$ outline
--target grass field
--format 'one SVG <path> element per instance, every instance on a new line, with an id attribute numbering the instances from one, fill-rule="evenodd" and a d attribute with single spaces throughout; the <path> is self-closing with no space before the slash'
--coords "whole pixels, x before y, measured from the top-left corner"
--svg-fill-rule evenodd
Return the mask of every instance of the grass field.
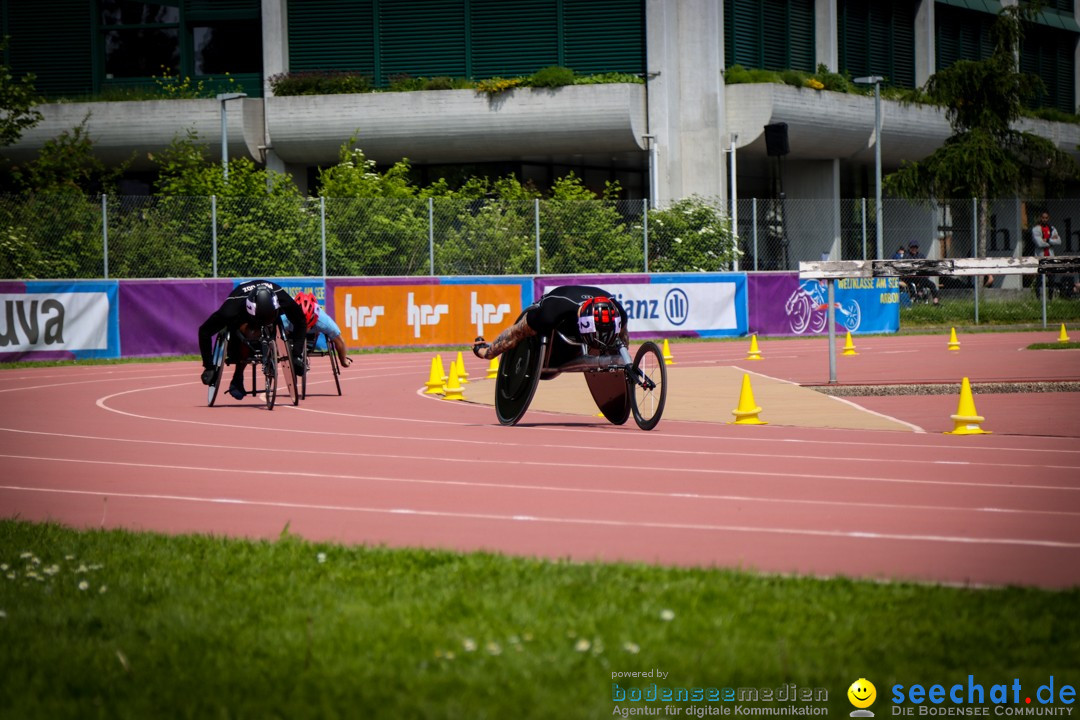
<path id="1" fill-rule="evenodd" d="M 1049 680 L 1080 684 L 1080 590 L 978 589 L 761 576 L 743 572 L 541 561 L 488 555 L 311 544 L 286 533 L 276 543 L 107 531 L 78 532 L 57 526 L 3 520 L 0 528 L 0 718 L 608 718 L 620 707 L 660 707 L 662 703 L 613 703 L 612 673 L 663 670 L 668 687 L 776 687 L 789 683 L 827 690 L 829 716 L 847 716 L 846 687 L 862 676 L 877 684 L 877 717 L 889 714 L 889 688 L 896 683 L 966 683 L 969 674 L 986 687 L 1018 678 L 1028 693 Z M 684 717 L 725 703 L 675 703 L 671 709 Z M 618 679 L 621 688 L 643 687 L 657 679 Z"/>

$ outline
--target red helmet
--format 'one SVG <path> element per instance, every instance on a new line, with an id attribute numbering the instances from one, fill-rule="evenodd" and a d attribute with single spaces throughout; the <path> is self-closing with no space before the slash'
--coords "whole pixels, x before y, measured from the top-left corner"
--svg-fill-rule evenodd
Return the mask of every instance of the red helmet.
<path id="1" fill-rule="evenodd" d="M 617 306 L 610 298 L 601 296 L 588 299 L 579 307 L 578 318 L 578 330 L 585 343 L 591 347 L 603 351 L 614 349 L 621 329 L 621 315 Z"/>
<path id="2" fill-rule="evenodd" d="M 310 330 L 316 325 L 319 313 L 319 306 L 317 298 L 311 293 L 300 292 L 295 297 L 305 316 L 307 329 Z"/>

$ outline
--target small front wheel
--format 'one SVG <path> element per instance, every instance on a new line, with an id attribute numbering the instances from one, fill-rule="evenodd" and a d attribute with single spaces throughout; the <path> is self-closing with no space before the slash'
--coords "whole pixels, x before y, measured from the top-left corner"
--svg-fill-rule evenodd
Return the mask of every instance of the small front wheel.
<path id="1" fill-rule="evenodd" d="M 627 375 L 627 380 L 633 414 L 636 422 L 641 429 L 647 431 L 653 429 L 661 419 L 666 400 L 667 371 L 660 348 L 653 341 L 642 343 L 637 352 L 633 364 Z"/>

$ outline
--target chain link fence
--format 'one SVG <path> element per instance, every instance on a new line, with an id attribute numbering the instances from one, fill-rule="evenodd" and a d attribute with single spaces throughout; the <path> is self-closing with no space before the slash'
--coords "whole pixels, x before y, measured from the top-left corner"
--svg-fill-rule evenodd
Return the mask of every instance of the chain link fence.
<path id="1" fill-rule="evenodd" d="M 598 273 L 798 270 L 798 262 L 813 260 L 859 260 L 891 256 L 914 241 L 928 258 L 975 257 L 984 236 L 987 257 L 1033 255 L 1029 228 L 1045 210 L 1063 238 L 1058 254 L 1080 254 L 1080 200 L 1035 201 L 1018 199 L 943 203 L 883 200 L 880 243 L 873 199 L 741 199 L 723 211 L 697 199 L 682 200 L 665 209 L 649 209 L 645 201 L 564 200 L 352 199 L 281 197 L 241 197 L 61 196 L 0 196 L 0 278 L 23 279 L 380 276 L 446 276 Z M 1031 278 L 995 278 L 997 286 L 1015 289 L 1031 284 Z M 942 286 L 970 284 L 970 278 L 942 278 Z"/>

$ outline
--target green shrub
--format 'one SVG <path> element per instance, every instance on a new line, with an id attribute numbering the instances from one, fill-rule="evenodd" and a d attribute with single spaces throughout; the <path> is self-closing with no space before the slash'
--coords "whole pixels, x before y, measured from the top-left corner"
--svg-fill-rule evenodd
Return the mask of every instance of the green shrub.
<path id="1" fill-rule="evenodd" d="M 527 84 L 532 87 L 539 87 L 552 88 L 565 86 L 574 84 L 575 78 L 575 74 L 572 69 L 560 66 L 548 66 L 539 70 L 529 78 Z"/>
<path id="2" fill-rule="evenodd" d="M 271 76 L 269 81 L 275 95 L 280 96 L 363 93 L 370 92 L 373 88 L 371 77 L 360 73 L 332 71 L 311 71 L 313 72 L 282 73 Z"/>

